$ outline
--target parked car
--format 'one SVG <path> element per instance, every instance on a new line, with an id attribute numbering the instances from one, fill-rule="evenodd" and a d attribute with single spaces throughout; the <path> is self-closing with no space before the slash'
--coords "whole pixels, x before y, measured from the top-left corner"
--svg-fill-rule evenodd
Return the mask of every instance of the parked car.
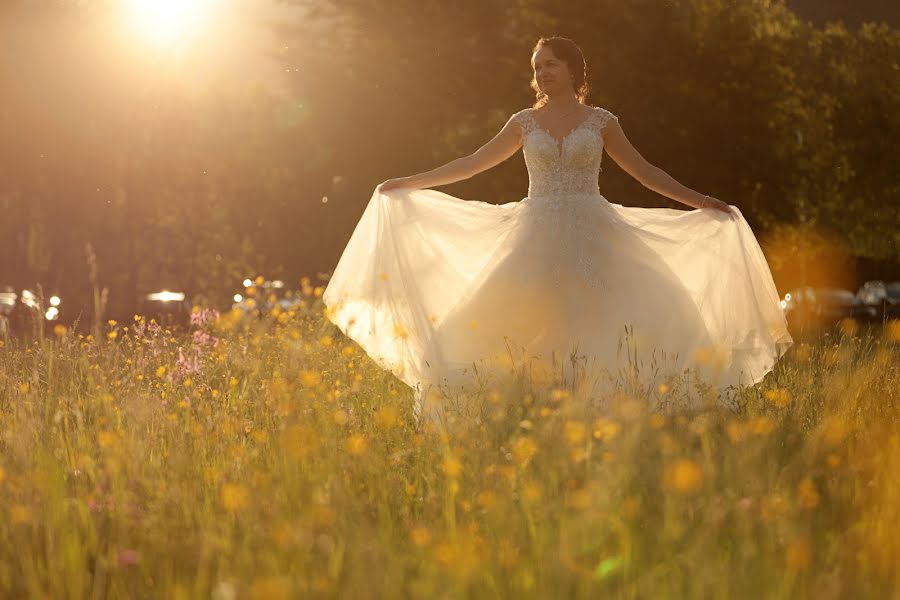
<path id="1" fill-rule="evenodd" d="M 152 318 L 163 325 L 177 325 L 186 326 L 190 324 L 191 304 L 186 298 L 185 293 L 165 290 L 145 294 L 140 297 L 137 313 L 148 319 Z"/>
<path id="2" fill-rule="evenodd" d="M 886 282 L 879 280 L 871 280 L 864 283 L 857 292 L 857 296 L 864 305 L 874 308 L 876 313 L 875 317 L 878 321 L 894 318 L 900 318 L 900 281 Z"/>
<path id="3" fill-rule="evenodd" d="M 788 292 L 780 303 L 790 328 L 804 328 L 810 326 L 821 326 L 828 325 L 846 317 L 864 321 L 873 320 L 877 315 L 877 310 L 873 307 L 866 304 L 852 291 L 834 287 L 820 287 L 804 286 Z"/>
<path id="4" fill-rule="evenodd" d="M 61 313 L 60 313 L 62 301 L 59 295 L 53 294 L 42 298 L 36 293 L 28 289 L 23 289 L 19 294 L 14 286 L 0 286 L 0 335 L 4 336 L 10 334 L 22 335 L 29 331 L 36 332 L 35 326 L 42 321 L 49 322 L 59 322 Z"/>
<path id="5" fill-rule="evenodd" d="M 295 291 L 287 288 L 282 280 L 265 280 L 258 277 L 256 280 L 244 279 L 243 284 L 243 290 L 233 296 L 233 301 L 232 309 L 237 309 L 249 314 L 258 309 L 259 316 L 270 313 L 277 306 L 284 311 L 289 310 L 301 301 L 300 294 Z"/>

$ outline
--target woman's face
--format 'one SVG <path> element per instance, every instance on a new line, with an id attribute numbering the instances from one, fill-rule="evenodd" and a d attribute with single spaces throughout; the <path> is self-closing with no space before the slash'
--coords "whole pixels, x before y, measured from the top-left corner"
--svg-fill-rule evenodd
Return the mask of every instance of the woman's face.
<path id="1" fill-rule="evenodd" d="M 566 63 L 555 56 L 549 46 L 543 46 L 534 53 L 531 61 L 535 79 L 539 88 L 544 94 L 551 95 L 556 91 L 569 90 L 573 89 L 571 75 Z"/>

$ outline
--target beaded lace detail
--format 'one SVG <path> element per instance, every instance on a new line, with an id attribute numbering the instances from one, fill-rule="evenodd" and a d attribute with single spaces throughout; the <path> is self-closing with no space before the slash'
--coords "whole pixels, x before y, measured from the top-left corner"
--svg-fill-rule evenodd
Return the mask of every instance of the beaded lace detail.
<path id="1" fill-rule="evenodd" d="M 603 147 L 603 129 L 610 119 L 618 119 L 610 111 L 594 106 L 593 111 L 560 140 L 538 124 L 534 116 L 535 109 L 527 108 L 510 117 L 521 126 L 523 151 L 529 175 L 528 196 L 533 197 L 597 192 Z"/>
<path id="2" fill-rule="evenodd" d="M 599 193 L 598 180 L 603 152 L 603 129 L 609 121 L 618 118 L 606 109 L 594 107 L 593 111 L 560 140 L 538 124 L 534 117 L 534 108 L 528 108 L 515 113 L 510 119 L 521 126 L 523 151 L 529 176 L 528 202 L 535 224 L 546 228 L 558 239 L 564 254 L 575 260 L 582 278 L 594 289 L 609 289 L 590 251 L 581 241 L 587 238 L 598 238 L 604 235 L 604 229 L 594 221 L 585 218 L 589 203 L 595 207 L 605 202 Z M 606 226 L 613 227 L 617 222 L 611 217 Z"/>

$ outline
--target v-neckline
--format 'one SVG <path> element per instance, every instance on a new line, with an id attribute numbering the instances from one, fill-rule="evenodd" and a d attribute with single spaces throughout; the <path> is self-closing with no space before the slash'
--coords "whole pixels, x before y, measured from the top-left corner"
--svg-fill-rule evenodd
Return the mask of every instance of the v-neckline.
<path id="1" fill-rule="evenodd" d="M 534 113 L 538 109 L 532 109 L 531 117 L 536 129 L 542 131 L 556 143 L 558 153 L 556 157 L 561 158 L 563 153 L 564 145 L 569 136 L 586 124 L 588 120 L 592 118 L 597 108 L 591 107 L 590 111 L 585 118 L 567 132 L 561 139 L 557 139 L 550 131 L 541 125 L 539 123 L 535 117 Z"/>

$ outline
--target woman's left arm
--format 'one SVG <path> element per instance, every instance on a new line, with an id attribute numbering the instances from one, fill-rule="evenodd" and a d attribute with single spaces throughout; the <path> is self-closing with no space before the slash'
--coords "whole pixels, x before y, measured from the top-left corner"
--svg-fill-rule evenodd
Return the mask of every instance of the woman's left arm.
<path id="1" fill-rule="evenodd" d="M 680 183 L 663 170 L 647 161 L 630 142 L 624 133 L 617 119 L 610 119 L 603 130 L 604 148 L 611 158 L 625 171 L 646 187 L 660 194 L 692 207 L 697 208 L 713 208 L 730 213 L 729 205 L 715 198 L 700 193 L 687 187 Z"/>

